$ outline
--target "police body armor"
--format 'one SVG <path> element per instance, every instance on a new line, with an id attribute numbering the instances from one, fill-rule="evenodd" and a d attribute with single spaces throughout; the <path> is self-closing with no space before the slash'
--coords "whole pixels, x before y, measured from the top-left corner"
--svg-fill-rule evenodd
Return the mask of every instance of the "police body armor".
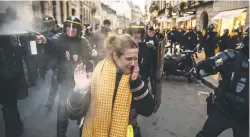
<path id="1" fill-rule="evenodd" d="M 226 77 L 226 78 L 219 81 L 219 86 L 215 91 L 215 95 L 210 95 L 207 100 L 208 104 L 208 114 L 211 114 L 215 106 L 214 105 L 218 106 L 225 114 L 237 119 L 243 122 L 247 120 L 245 119 L 248 118 L 249 108 L 248 102 L 249 100 L 249 59 L 246 58 L 242 53 L 238 52 L 237 51 L 237 56 L 235 60 L 230 65 L 234 64 L 235 67 L 231 73 L 231 77 Z"/>

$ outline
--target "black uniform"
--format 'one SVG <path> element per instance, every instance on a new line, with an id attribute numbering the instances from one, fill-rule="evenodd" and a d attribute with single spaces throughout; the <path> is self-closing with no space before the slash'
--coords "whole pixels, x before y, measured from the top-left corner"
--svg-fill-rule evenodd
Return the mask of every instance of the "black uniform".
<path id="1" fill-rule="evenodd" d="M 24 52 L 24 46 L 25 42 L 18 34 L 16 35 L 5 35 L 7 36 L 1 35 L 0 38 L 0 84 L 0 102 L 3 106 L 2 110 L 3 112 L 3 117 L 5 124 L 5 136 L 8 137 L 17 137 L 21 134 L 23 129 L 23 125 L 21 121 L 17 105 L 17 101 L 21 96 L 21 100 L 27 97 L 27 86 L 24 77 L 24 70 L 23 66 L 22 59 Z"/>
<path id="2" fill-rule="evenodd" d="M 3 114 L 3 118 L 5 125 L 5 137 L 19 137 L 23 131 L 23 124 L 20 117 L 17 104 L 17 99 L 25 99 L 28 95 L 27 86 L 24 75 L 24 70 L 23 65 L 22 58 L 24 54 L 24 46 L 30 43 L 24 39 L 26 39 L 29 32 L 17 33 L 12 33 L 10 29 L 14 30 L 12 27 L 8 26 L 9 29 L 5 31 L 0 30 L 0 104 L 4 107 L 2 108 Z M 6 8 L 6 18 L 0 24 L 5 25 L 11 24 L 16 18 L 16 11 L 11 8 Z"/>
<path id="3" fill-rule="evenodd" d="M 39 76 L 43 79 L 44 79 L 46 70 L 45 63 L 43 63 L 45 59 L 45 54 L 43 46 L 39 45 L 41 44 L 36 44 L 36 54 L 34 51 L 33 54 L 30 46 L 25 46 L 25 51 L 24 60 L 27 66 L 28 77 L 30 86 L 32 86 L 36 85 L 36 81 L 39 73 Z M 36 34 L 32 33 L 30 33 L 28 37 L 28 39 L 34 39 L 34 38 Z M 28 45 L 30 45 L 29 43 Z"/>
<path id="4" fill-rule="evenodd" d="M 227 34 L 223 34 L 220 38 L 219 42 L 219 46 L 220 52 L 222 52 L 227 49 L 230 49 L 230 44 L 231 46 L 230 40 L 230 36 Z"/>
<path id="5" fill-rule="evenodd" d="M 47 61 L 43 63 L 48 64 L 48 67 L 51 68 L 51 69 L 53 73 L 52 77 L 51 82 L 50 92 L 48 100 L 46 104 L 46 107 L 50 110 L 52 109 L 54 102 L 54 100 L 58 92 L 59 85 L 60 81 L 59 76 L 59 61 L 55 53 L 56 50 L 56 46 L 51 44 L 54 44 L 52 43 L 47 43 L 42 45 L 45 51 L 46 55 L 46 57 Z M 57 35 L 51 32 L 43 32 L 44 36 L 49 38 L 53 39 L 53 36 Z"/>
<path id="6" fill-rule="evenodd" d="M 69 94 L 69 92 L 74 86 L 75 85 L 73 77 L 74 70 L 76 67 L 76 65 L 81 63 L 86 64 L 87 68 L 88 71 L 93 70 L 93 65 L 89 62 L 90 58 L 90 53 L 92 50 L 87 40 L 87 39 L 78 37 L 72 38 L 68 37 L 67 35 L 63 33 L 64 34 L 59 34 L 51 38 L 48 38 L 48 42 L 52 45 L 56 46 L 56 51 L 53 52 L 57 55 L 58 63 L 58 75 L 60 83 L 59 98 L 58 110 L 57 131 L 57 137 L 65 137 L 66 135 L 68 123 L 69 114 L 68 113 L 66 104 L 66 100 Z M 69 59 L 68 61 L 67 55 L 69 55 Z"/>
<path id="7" fill-rule="evenodd" d="M 247 56 L 241 52 L 232 50 L 227 50 L 219 54 L 206 60 L 202 61 L 197 64 L 197 71 L 200 76 L 206 76 L 214 74 L 220 71 L 222 78 L 219 82 L 219 87 L 215 91 L 215 100 L 212 94 L 207 98 L 208 106 L 208 117 L 203 127 L 202 131 L 197 134 L 197 137 L 216 137 L 228 128 L 232 128 L 233 130 L 234 137 L 248 137 L 249 107 L 249 60 Z"/>
<path id="8" fill-rule="evenodd" d="M 194 32 L 192 30 L 188 32 L 187 32 L 183 35 L 184 39 L 184 49 L 186 49 L 193 50 L 196 46 L 196 38 L 197 38 Z"/>
<path id="9" fill-rule="evenodd" d="M 170 49 L 171 55 L 173 52 L 173 51 L 172 51 L 174 47 L 174 52 L 175 51 L 176 47 L 175 44 L 178 40 L 178 36 L 177 33 L 179 33 L 175 30 L 170 30 L 172 31 L 169 31 L 167 35 L 168 35 L 168 40 L 170 40 L 171 48 Z"/>
<path id="10" fill-rule="evenodd" d="M 208 30 L 208 32 L 206 32 L 203 38 L 202 42 L 202 46 L 203 46 L 205 51 L 206 59 L 215 55 L 216 42 L 217 32 L 211 31 L 213 30 Z"/>
<path id="11" fill-rule="evenodd" d="M 147 36 L 145 40 L 146 43 L 149 43 L 155 46 L 156 47 L 158 47 L 159 41 L 159 40 L 156 36 L 152 37 Z"/>
<path id="12" fill-rule="evenodd" d="M 139 56 L 138 62 L 140 70 L 140 74 L 142 79 L 145 83 L 148 83 L 148 78 L 150 78 L 150 82 L 151 84 L 155 84 L 155 76 L 156 71 L 154 66 L 156 66 L 156 49 L 154 45 L 148 43 L 148 44 L 147 44 L 143 42 L 139 43 Z"/>

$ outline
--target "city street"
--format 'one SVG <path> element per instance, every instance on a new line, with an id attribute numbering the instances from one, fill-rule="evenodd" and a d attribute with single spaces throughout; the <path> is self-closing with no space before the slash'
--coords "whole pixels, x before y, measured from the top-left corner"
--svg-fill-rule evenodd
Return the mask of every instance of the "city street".
<path id="1" fill-rule="evenodd" d="M 139 117 L 139 123 L 141 127 L 142 137 L 195 137 L 195 134 L 201 129 L 204 122 L 206 118 L 206 108 L 205 99 L 210 89 L 199 85 L 193 84 L 188 83 L 186 79 L 181 77 L 170 77 L 164 81 L 163 90 L 162 104 L 158 112 L 149 117 L 150 118 Z M 40 81 L 39 82 L 38 86 L 29 89 L 29 97 L 25 100 L 20 101 L 19 105 L 21 116 L 24 122 L 25 128 L 24 133 L 22 137 L 56 137 L 56 122 L 57 98 L 54 106 L 54 110 L 52 112 L 48 112 L 44 106 L 47 100 L 49 91 L 49 85 L 51 76 L 51 72 L 49 72 L 46 78 L 45 84 Z M 68 132 L 68 137 L 78 137 L 78 129 L 75 121 L 70 121 Z M 4 137 L 4 126 L 2 117 L 2 113 L 0 113 L 0 137 Z M 232 133 L 230 130 L 223 133 L 220 137 L 232 137 Z"/>

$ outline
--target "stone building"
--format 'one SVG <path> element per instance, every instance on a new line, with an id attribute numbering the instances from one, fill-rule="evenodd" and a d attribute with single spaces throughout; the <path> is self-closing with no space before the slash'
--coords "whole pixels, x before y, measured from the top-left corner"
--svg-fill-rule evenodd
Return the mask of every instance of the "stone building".
<path id="1" fill-rule="evenodd" d="M 48 0 L 46 1 L 32 1 L 32 7 L 34 14 L 34 16 L 39 17 L 41 17 L 45 15 L 51 15 L 55 17 L 59 24 L 61 24 L 65 21 L 68 16 L 70 16 L 74 15 L 80 17 L 82 21 L 82 24 L 94 24 L 92 23 L 99 24 L 100 22 L 100 12 L 101 8 L 100 1 L 96 0 L 96 1 L 87 0 L 73 1 L 56 1 Z"/>
<path id="2" fill-rule="evenodd" d="M 118 22 L 117 21 L 117 16 L 116 11 L 109 6 L 103 3 L 101 3 L 101 25 L 102 23 L 105 19 L 109 19 L 111 22 L 111 28 L 114 29 L 119 26 Z"/>
<path id="3" fill-rule="evenodd" d="M 129 18 L 125 17 L 125 15 L 118 15 L 117 17 L 118 27 L 123 28 L 124 28 L 128 27 L 129 23 L 130 23 Z"/>
<path id="4" fill-rule="evenodd" d="M 139 7 L 139 6 L 132 4 L 134 3 L 128 2 L 129 5 L 131 9 L 131 21 L 140 20 L 142 20 L 142 13 Z"/>

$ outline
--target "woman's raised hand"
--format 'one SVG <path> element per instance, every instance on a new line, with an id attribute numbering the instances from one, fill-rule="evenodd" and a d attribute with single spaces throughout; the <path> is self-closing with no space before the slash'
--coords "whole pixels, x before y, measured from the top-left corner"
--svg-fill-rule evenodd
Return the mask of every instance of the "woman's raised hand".
<path id="1" fill-rule="evenodd" d="M 76 88 L 77 88 L 81 91 L 87 91 L 89 88 L 91 84 L 92 75 L 91 73 L 87 73 L 86 70 L 86 65 L 83 65 L 82 63 L 78 65 L 77 66 L 74 72 L 74 78 L 76 86 Z"/>

